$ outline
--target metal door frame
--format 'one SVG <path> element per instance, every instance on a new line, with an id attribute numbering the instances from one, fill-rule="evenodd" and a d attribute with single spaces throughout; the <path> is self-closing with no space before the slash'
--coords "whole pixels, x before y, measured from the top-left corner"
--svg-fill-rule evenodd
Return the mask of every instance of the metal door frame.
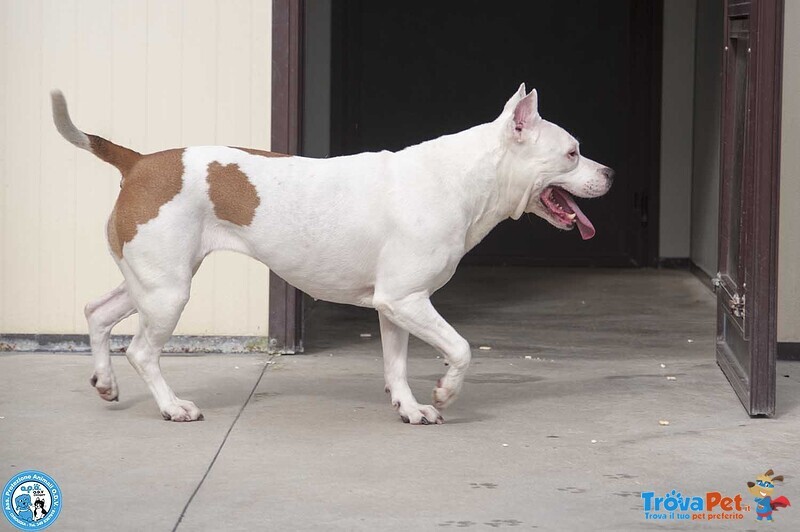
<path id="1" fill-rule="evenodd" d="M 749 158 L 744 171 L 752 172 L 752 189 L 745 191 L 750 199 L 744 212 L 742 228 L 752 238 L 740 252 L 745 262 L 745 307 L 744 328 L 747 332 L 750 367 L 744 369 L 722 338 L 721 327 L 727 311 L 725 290 L 718 290 L 717 361 L 749 415 L 773 415 L 775 411 L 777 312 L 777 268 L 781 103 L 784 0 L 726 0 L 725 9 L 723 91 L 721 150 L 720 223 L 719 227 L 720 241 L 718 260 L 720 267 L 727 263 L 727 248 L 723 243 L 727 237 L 726 218 L 730 208 L 726 193 L 729 176 L 725 155 L 732 149 L 728 143 L 732 137 L 732 119 L 729 103 L 732 93 L 728 90 L 729 20 L 749 17 L 750 63 L 748 77 L 748 93 L 749 116 L 744 147 L 745 155 Z"/>
<path id="2" fill-rule="evenodd" d="M 301 152 L 302 99 L 303 83 L 302 69 L 304 0 L 273 0 L 272 11 L 272 92 L 271 115 L 271 150 L 288 154 L 297 154 Z M 303 352 L 303 321 L 302 292 L 288 284 L 270 270 L 269 299 L 269 351 L 283 354 Z"/>

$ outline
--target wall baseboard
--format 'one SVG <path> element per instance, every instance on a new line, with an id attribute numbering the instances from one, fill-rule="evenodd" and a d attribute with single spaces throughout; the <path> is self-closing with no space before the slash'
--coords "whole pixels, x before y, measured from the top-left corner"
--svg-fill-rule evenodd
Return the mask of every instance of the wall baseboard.
<path id="1" fill-rule="evenodd" d="M 695 277 L 703 283 L 703 285 L 713 292 L 714 288 L 712 281 L 712 277 L 706 272 L 698 266 L 692 261 L 690 261 L 689 271 L 693 273 Z"/>
<path id="2" fill-rule="evenodd" d="M 267 337 L 255 336 L 190 336 L 173 336 L 162 351 L 166 353 L 274 353 L 272 342 Z M 88 335 L 66 334 L 0 334 L 0 352 L 6 351 L 15 352 L 54 352 L 87 353 L 91 352 Z M 132 339 L 132 335 L 111 335 L 111 353 L 123 353 Z"/>
<path id="3" fill-rule="evenodd" d="M 789 361 L 800 361 L 800 342 L 777 342 L 777 356 L 778 360 Z"/>
<path id="4" fill-rule="evenodd" d="M 679 269 L 686 270 L 690 269 L 692 262 L 689 257 L 660 257 L 658 260 L 658 267 L 666 269 Z"/>

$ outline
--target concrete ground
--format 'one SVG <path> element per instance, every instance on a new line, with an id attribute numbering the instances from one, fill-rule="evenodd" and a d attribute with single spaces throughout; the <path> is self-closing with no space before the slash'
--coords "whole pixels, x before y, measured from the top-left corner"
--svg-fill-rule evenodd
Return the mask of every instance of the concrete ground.
<path id="1" fill-rule="evenodd" d="M 92 362 L 88 356 L 60 354 L 0 354 L 0 483 L 24 469 L 38 469 L 54 477 L 63 491 L 63 510 L 52 530 L 440 530 L 449 529 L 636 530 L 685 528 L 798 530 L 800 508 L 781 509 L 771 525 L 757 522 L 751 510 L 737 522 L 646 521 L 640 492 L 654 491 L 659 497 L 674 489 L 689 497 L 716 491 L 752 502 L 745 483 L 770 467 L 786 477 L 774 492 L 800 505 L 800 366 L 792 363 L 779 363 L 777 417 L 770 419 L 749 419 L 714 361 L 714 299 L 695 277 L 683 272 L 643 270 L 560 270 L 464 268 L 434 300 L 441 312 L 474 345 L 474 361 L 461 399 L 444 413 L 444 426 L 409 426 L 400 421 L 384 393 L 377 320 L 372 311 L 317 303 L 310 311 L 307 354 L 300 356 L 227 355 L 164 356 L 164 373 L 179 396 L 195 401 L 206 414 L 203 422 L 184 424 L 163 422 L 145 386 L 121 355 L 114 357 L 121 393 L 120 403 L 103 403 L 88 384 Z M 409 382 L 420 400 L 426 400 L 444 368 L 432 349 L 412 339 Z M 12 529 L 1 517 L 0 530 Z"/>

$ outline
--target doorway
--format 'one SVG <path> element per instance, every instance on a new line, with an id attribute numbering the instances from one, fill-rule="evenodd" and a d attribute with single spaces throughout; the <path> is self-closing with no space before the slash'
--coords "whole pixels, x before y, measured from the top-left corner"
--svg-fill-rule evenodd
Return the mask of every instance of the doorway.
<path id="1" fill-rule="evenodd" d="M 593 240 L 583 241 L 576 234 L 565 234 L 532 215 L 503 222 L 464 258 L 464 263 L 495 265 L 645 266 L 655 264 L 658 255 L 657 228 L 661 9 L 659 2 L 573 0 L 556 2 L 513 2 L 493 4 L 475 0 L 389 3 L 352 0 L 332 3 L 331 47 L 331 112 L 330 155 L 343 155 L 365 151 L 394 150 L 493 120 L 522 81 L 539 92 L 541 115 L 567 129 L 580 140 L 582 153 L 615 169 L 617 177 L 611 191 L 601 199 L 580 201 L 599 231 Z"/>
<path id="2" fill-rule="evenodd" d="M 463 261 L 475 264 L 655 266 L 658 260 L 658 183 L 662 2 L 610 2 L 514 3 L 512 14 L 472 2 L 387 6 L 357 0 L 309 3 L 298 0 L 275 0 L 273 39 L 276 56 L 273 80 L 273 136 L 296 153 L 320 157 L 379 149 L 395 149 L 493 119 L 508 96 L 505 82 L 493 85 L 483 80 L 506 75 L 499 57 L 512 59 L 504 68 L 513 73 L 512 91 L 520 79 L 540 89 L 543 115 L 578 135 L 587 155 L 616 167 L 620 177 L 610 195 L 585 207 L 597 225 L 611 227 L 607 240 L 594 239 L 595 248 L 554 230 L 539 220 L 504 223 Z M 760 140 L 749 157 L 758 175 L 743 183 L 737 199 L 741 213 L 737 235 L 746 235 L 744 259 L 751 267 L 748 297 L 750 339 L 739 343 L 732 327 L 718 330 L 718 361 L 750 414 L 774 413 L 776 214 L 768 206 L 777 204 L 777 159 L 779 152 L 780 55 L 783 13 L 781 0 L 725 0 L 727 19 L 750 18 L 758 75 L 746 83 L 756 91 L 747 97 L 759 101 L 747 138 Z M 272 278 L 280 290 L 271 291 L 271 312 L 279 314 L 275 328 L 270 320 L 270 336 L 284 353 L 302 350 L 302 305 L 296 291 Z M 542 79 L 525 70 L 527 29 L 519 20 L 546 20 L 548 31 L 566 21 L 585 32 L 579 55 L 561 41 L 571 32 L 550 32 L 550 54 L 536 56 L 537 68 L 569 81 Z M 725 312 L 737 317 L 736 289 L 744 289 L 745 282 L 725 285 L 720 276 L 719 323 L 726 325 Z M 322 75 L 302 63 L 302 44 L 309 57 L 320 34 L 329 50 Z M 590 57 L 592 66 L 601 62 L 594 50 L 616 55 L 601 72 L 615 76 L 580 78 L 593 68 L 570 69 Z M 331 21 L 328 34 L 309 31 L 314 19 L 301 16 L 312 5 Z M 720 250 L 733 231 L 730 207 L 722 206 L 720 220 Z M 583 108 L 585 92 L 608 98 L 607 110 L 589 98 L 591 109 Z M 629 114 L 626 123 L 603 116 L 610 111 Z M 624 149 L 608 143 L 612 128 Z M 481 43 L 478 28 L 495 39 Z M 720 203 L 731 193 L 721 186 Z M 596 92 L 578 90 L 593 82 Z M 303 75 L 314 84 L 303 89 Z M 514 53 L 502 55 L 510 43 Z M 547 93 L 554 95 L 548 108 Z"/>

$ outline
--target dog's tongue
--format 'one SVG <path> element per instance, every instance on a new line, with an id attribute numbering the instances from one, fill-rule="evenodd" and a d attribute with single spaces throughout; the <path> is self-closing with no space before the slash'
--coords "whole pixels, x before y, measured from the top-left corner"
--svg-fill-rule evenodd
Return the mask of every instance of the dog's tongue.
<path id="1" fill-rule="evenodd" d="M 563 202 L 565 202 L 576 215 L 575 221 L 581 235 L 582 239 L 587 240 L 592 238 L 596 232 L 594 226 L 585 214 L 581 210 L 576 203 L 571 195 L 565 191 L 557 187 L 553 187 L 555 192 Z"/>

